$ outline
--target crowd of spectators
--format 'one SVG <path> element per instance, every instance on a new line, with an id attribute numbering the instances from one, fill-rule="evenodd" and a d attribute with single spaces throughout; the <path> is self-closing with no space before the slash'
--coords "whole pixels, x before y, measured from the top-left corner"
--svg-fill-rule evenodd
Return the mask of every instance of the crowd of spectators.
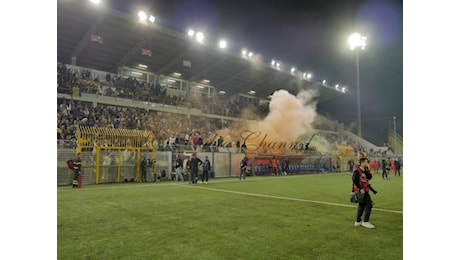
<path id="1" fill-rule="evenodd" d="M 104 77 L 101 75 L 92 75 L 90 71 L 85 69 L 77 70 L 72 68 L 68 68 L 63 64 L 58 64 L 57 72 L 57 93 L 73 94 L 74 88 L 78 89 L 79 93 L 87 93 L 142 101 L 166 105 L 184 107 L 198 109 L 206 113 L 221 115 L 232 117 L 237 117 L 242 109 L 250 106 L 254 112 L 263 117 L 268 114 L 268 105 L 240 100 L 231 100 L 218 95 L 210 96 L 195 92 L 184 92 L 180 95 L 168 94 L 167 89 L 163 86 L 159 84 L 148 83 L 140 81 L 133 77 L 126 78 L 108 73 Z"/>
<path id="2" fill-rule="evenodd" d="M 89 102 L 76 101 L 67 99 L 58 99 L 57 112 L 57 135 L 58 143 L 64 146 L 75 146 L 75 133 L 78 126 L 92 126 L 129 129 L 146 130 L 153 132 L 157 140 L 159 149 L 171 149 L 174 145 L 187 144 L 189 149 L 197 149 L 196 144 L 192 148 L 195 137 L 202 139 L 200 146 L 205 147 L 208 142 L 217 142 L 216 131 L 226 127 L 229 122 L 225 121 L 197 116 L 155 111 L 131 107 L 119 107 L 102 104 L 95 106 Z M 238 141 L 236 140 L 223 140 L 219 145 L 223 147 Z M 169 143 L 171 137 L 174 137 L 174 141 Z"/>
<path id="3" fill-rule="evenodd" d="M 174 149 L 179 146 L 192 149 L 203 149 L 208 150 L 220 147 L 234 147 L 238 149 L 240 140 L 217 140 L 217 130 L 226 128 L 230 122 L 226 120 L 215 119 L 189 115 L 155 111 L 131 107 L 123 107 L 111 106 L 99 103 L 96 107 L 90 102 L 75 101 L 71 99 L 58 99 L 57 116 L 57 135 L 58 143 L 65 147 L 76 147 L 75 133 L 78 125 L 145 130 L 153 132 L 158 143 L 158 150 Z M 167 105 L 199 109 L 205 113 L 223 115 L 231 117 L 239 117 L 242 110 L 249 108 L 256 117 L 263 117 L 268 114 L 268 103 L 258 104 L 255 100 L 251 101 L 240 99 L 232 101 L 224 99 L 217 95 L 209 97 L 195 92 L 187 92 L 182 96 L 167 94 L 166 88 L 160 85 L 148 84 L 131 77 L 125 78 L 108 73 L 104 77 L 102 74 L 94 75 L 89 70 L 68 68 L 63 64 L 58 64 L 57 71 L 57 92 L 73 95 L 74 87 L 78 89 L 79 93 L 85 93 L 124 98 Z M 357 151 L 365 151 L 363 146 L 343 135 L 324 133 L 323 134 L 330 144 L 350 145 Z M 311 144 L 308 150 L 315 151 L 316 147 Z"/>

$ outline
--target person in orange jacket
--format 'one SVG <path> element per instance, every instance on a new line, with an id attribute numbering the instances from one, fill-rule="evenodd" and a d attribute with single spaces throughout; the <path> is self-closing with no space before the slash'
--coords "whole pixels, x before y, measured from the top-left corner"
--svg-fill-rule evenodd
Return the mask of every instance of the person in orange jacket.
<path id="1" fill-rule="evenodd" d="M 276 176 L 279 175 L 278 170 L 278 164 L 276 159 L 273 155 L 273 157 L 270 161 L 269 166 L 270 164 L 271 169 L 273 169 L 273 172 Z"/>

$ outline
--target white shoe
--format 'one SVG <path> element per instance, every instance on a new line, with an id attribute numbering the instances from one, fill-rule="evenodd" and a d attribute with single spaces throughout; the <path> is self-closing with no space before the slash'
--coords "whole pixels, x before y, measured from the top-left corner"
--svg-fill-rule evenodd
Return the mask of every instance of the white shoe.
<path id="1" fill-rule="evenodd" d="M 370 228 L 375 228 L 375 226 L 369 222 L 363 222 L 362 225 L 363 227 Z"/>
<path id="2" fill-rule="evenodd" d="M 354 226 L 361 226 L 362 224 L 362 222 L 356 222 L 355 221 Z"/>

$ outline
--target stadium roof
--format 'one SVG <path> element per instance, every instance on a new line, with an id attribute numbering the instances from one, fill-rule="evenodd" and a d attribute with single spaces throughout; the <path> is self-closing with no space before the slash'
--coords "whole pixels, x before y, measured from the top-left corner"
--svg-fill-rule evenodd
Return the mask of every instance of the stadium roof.
<path id="1" fill-rule="evenodd" d="M 146 71 L 159 75 L 170 75 L 175 72 L 180 73 L 183 80 L 200 83 L 205 79 L 209 80 L 211 85 L 224 92 L 228 95 L 239 93 L 247 93 L 251 90 L 255 91 L 254 97 L 266 98 L 276 90 L 285 89 L 296 95 L 300 89 L 319 89 L 318 103 L 345 94 L 334 87 L 323 85 L 321 78 L 310 81 L 302 78 L 301 71 L 295 76 L 289 72 L 290 68 L 280 71 L 272 67 L 269 60 L 263 60 L 256 56 L 250 59 L 243 58 L 241 54 L 218 48 L 216 43 L 213 48 L 208 44 L 201 44 L 188 36 L 185 27 L 183 32 L 174 31 L 159 24 L 141 24 L 136 15 L 119 12 L 108 6 L 94 6 L 88 1 L 58 0 L 57 9 L 57 57 L 59 62 L 115 73 L 122 67 L 128 67 Z M 139 68 L 139 64 L 148 65 L 147 69 Z"/>

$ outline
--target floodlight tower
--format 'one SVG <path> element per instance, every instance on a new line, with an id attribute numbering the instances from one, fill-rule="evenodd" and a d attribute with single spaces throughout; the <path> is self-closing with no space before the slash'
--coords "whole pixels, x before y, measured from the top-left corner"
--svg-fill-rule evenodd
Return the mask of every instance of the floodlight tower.
<path id="1" fill-rule="evenodd" d="M 394 153 L 397 153 L 397 147 L 396 149 L 397 143 L 397 141 L 396 136 L 397 138 L 396 131 L 396 116 L 393 116 L 393 124 L 394 130 L 393 128 L 394 132 Z"/>
<path id="2" fill-rule="evenodd" d="M 357 132 L 358 136 L 362 138 L 362 134 L 361 115 L 361 109 L 360 90 L 360 86 L 359 65 L 359 49 L 355 50 L 356 56 L 357 78 Z M 360 46 L 361 50 L 365 50 L 367 37 L 365 37 L 358 33 L 354 33 L 349 37 L 348 42 L 349 46 L 351 50 L 353 50 L 358 47 Z"/>

